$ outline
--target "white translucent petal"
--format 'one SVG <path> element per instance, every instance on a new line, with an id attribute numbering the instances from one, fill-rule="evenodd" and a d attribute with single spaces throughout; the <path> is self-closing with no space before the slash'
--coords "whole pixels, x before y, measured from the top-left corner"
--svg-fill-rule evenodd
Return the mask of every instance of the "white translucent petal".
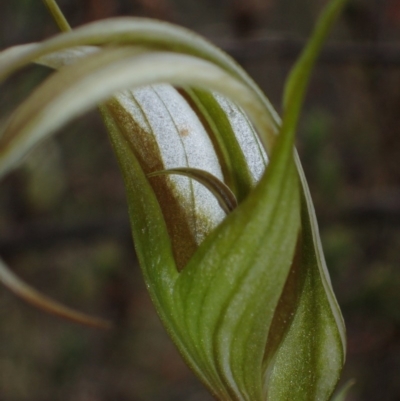
<path id="1" fill-rule="evenodd" d="M 122 106 L 130 113 L 152 142 L 158 146 L 164 169 L 170 169 L 184 167 L 191 167 L 207 171 L 223 181 L 223 176 L 216 153 L 206 131 L 196 115 L 183 97 L 170 85 L 162 84 L 120 93 L 116 97 Z M 180 201 L 187 214 L 188 221 L 197 243 L 201 243 L 204 238 L 225 216 L 217 200 L 206 187 L 188 178 L 176 175 L 169 175 L 168 180 L 171 189 Z"/>
<path id="2" fill-rule="evenodd" d="M 168 85 L 161 85 L 154 88 L 170 115 L 172 119 L 185 153 L 187 167 L 195 168 L 207 171 L 222 181 L 223 177 L 217 156 L 211 141 L 206 131 L 196 115 L 188 104 L 184 99 L 175 89 Z M 217 200 L 206 187 L 190 179 L 193 194 L 191 199 L 194 203 L 195 216 L 207 216 L 207 219 L 195 219 L 195 229 L 197 241 L 200 243 L 209 231 L 224 218 L 225 214 L 222 210 Z M 159 145 L 164 157 L 174 152 L 165 141 L 160 138 Z M 181 193 L 179 186 L 177 190 Z M 180 181 L 175 181 L 179 185 Z"/>
<path id="3" fill-rule="evenodd" d="M 241 148 L 250 170 L 254 183 L 259 181 L 268 163 L 268 157 L 251 123 L 242 109 L 238 107 L 231 101 L 225 97 L 217 93 L 213 93 L 220 106 L 224 110 L 233 130 Z"/>

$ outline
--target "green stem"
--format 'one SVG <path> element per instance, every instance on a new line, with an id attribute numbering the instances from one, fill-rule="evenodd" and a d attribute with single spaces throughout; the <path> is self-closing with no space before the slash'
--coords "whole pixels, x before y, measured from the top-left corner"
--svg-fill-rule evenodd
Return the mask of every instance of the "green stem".
<path id="1" fill-rule="evenodd" d="M 62 32 L 66 32 L 71 31 L 71 28 L 69 24 L 61 10 L 55 0 L 43 0 L 44 5 L 46 6 L 59 28 Z"/>

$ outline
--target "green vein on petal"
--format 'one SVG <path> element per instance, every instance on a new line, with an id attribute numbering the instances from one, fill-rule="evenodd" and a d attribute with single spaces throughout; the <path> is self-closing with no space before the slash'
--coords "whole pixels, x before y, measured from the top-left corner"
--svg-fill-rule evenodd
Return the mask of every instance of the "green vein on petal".
<path id="1" fill-rule="evenodd" d="M 226 113 L 222 108 L 213 94 L 209 92 L 191 89 L 186 91 L 190 97 L 198 111 L 210 128 L 209 131 L 220 157 L 222 169 L 224 173 L 225 182 L 230 186 L 240 202 L 249 194 L 254 185 L 249 168 L 248 164 L 243 154 L 243 150 L 240 146 L 236 137 L 237 133 L 232 126 Z"/>

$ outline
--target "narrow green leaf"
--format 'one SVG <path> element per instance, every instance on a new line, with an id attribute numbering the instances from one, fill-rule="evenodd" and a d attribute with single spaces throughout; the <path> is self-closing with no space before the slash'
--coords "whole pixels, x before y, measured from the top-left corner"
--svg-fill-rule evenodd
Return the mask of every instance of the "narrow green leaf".
<path id="1" fill-rule="evenodd" d="M 292 321 L 276 349 L 267 350 L 264 361 L 266 368 L 266 390 L 269 397 L 274 400 L 325 400 L 330 397 L 338 380 L 344 362 L 345 344 L 343 320 L 332 292 L 319 240 L 318 230 L 312 205 L 307 186 L 301 168 L 299 170 L 304 192 L 302 196 L 302 225 L 299 260 L 300 265 L 299 272 L 295 277 L 297 288 L 301 289 L 298 296 L 296 309 L 293 313 Z M 284 102 L 284 115 L 281 131 L 287 137 L 294 135 L 307 84 L 311 71 L 324 40 L 344 4 L 344 0 L 336 0 L 329 4 L 318 23 L 314 33 L 298 62 L 293 69 L 287 81 Z"/>
<path id="2" fill-rule="evenodd" d="M 292 70 L 285 84 L 283 104 L 286 110 L 293 108 L 292 113 L 298 115 L 306 89 L 308 85 L 312 69 L 324 43 L 338 17 L 347 1 L 348 0 L 331 0 L 328 4 L 318 20 L 313 33 L 301 55 Z"/>
<path id="3" fill-rule="evenodd" d="M 312 69 L 321 50 L 322 46 L 331 30 L 333 25 L 345 4 L 347 0 L 332 0 L 328 5 L 320 17 L 313 33 L 299 59 L 296 63 L 287 79 L 285 86 L 283 103 L 284 113 L 281 131 L 293 131 L 294 136 L 294 129 L 297 125 L 298 120 L 306 89 L 308 85 Z"/>

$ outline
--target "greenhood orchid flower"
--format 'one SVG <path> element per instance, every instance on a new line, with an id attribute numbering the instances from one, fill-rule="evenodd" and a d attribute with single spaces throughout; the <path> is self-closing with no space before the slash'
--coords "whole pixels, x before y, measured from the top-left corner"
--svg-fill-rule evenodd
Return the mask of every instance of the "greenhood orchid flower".
<path id="1" fill-rule="evenodd" d="M 37 62 L 57 70 L 21 104 L 0 130 L 0 177 L 17 166 L 29 150 L 72 118 L 97 105 L 102 113 L 125 183 L 134 242 L 144 278 L 155 307 L 169 334 L 187 363 L 215 397 L 222 401 L 329 400 L 338 380 L 345 359 L 345 340 L 343 320 L 332 289 L 320 242 L 314 210 L 298 157 L 294 150 L 294 135 L 311 68 L 326 36 L 344 4 L 344 0 L 334 0 L 328 5 L 310 41 L 287 81 L 282 122 L 260 90 L 244 71 L 225 54 L 200 37 L 184 29 L 164 23 L 134 18 L 113 19 L 90 24 L 42 42 L 11 48 L 0 53 L 0 81 L 28 63 Z M 104 324 L 49 300 L 23 283 L 0 261 L 0 280 L 13 291 L 52 312 L 95 325 Z"/>

